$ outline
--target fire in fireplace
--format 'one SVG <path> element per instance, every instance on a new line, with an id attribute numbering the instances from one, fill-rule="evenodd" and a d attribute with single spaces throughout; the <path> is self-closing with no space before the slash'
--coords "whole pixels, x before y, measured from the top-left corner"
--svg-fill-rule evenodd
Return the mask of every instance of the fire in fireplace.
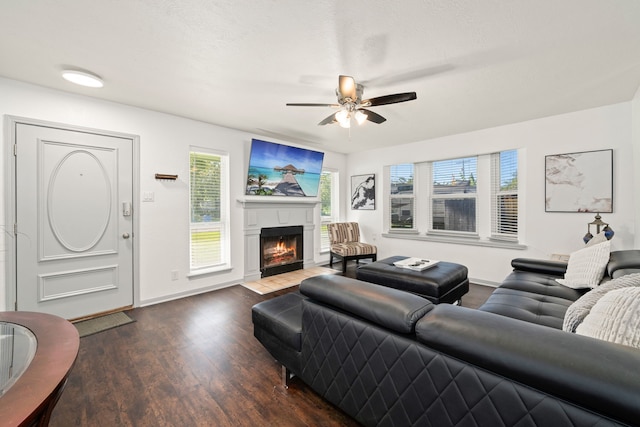
<path id="1" fill-rule="evenodd" d="M 260 235 L 260 244 L 261 256 L 260 269 L 262 273 L 262 277 L 270 276 L 296 270 L 303 268 L 303 226 L 289 226 L 283 227 L 262 228 Z"/>

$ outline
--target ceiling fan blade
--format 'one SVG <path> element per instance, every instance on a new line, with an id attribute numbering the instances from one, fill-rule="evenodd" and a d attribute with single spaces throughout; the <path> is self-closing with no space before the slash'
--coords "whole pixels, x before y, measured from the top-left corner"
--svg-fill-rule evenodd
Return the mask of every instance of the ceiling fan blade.
<path id="1" fill-rule="evenodd" d="M 377 97 L 362 101 L 361 104 L 368 106 L 375 106 L 391 104 L 404 102 L 413 100 L 417 99 L 416 92 L 409 92 L 405 93 L 401 93 Z"/>
<path id="2" fill-rule="evenodd" d="M 354 102 L 357 98 L 357 86 L 355 81 L 353 77 L 340 75 L 339 78 L 339 91 L 342 98 L 349 98 Z"/>
<path id="3" fill-rule="evenodd" d="M 335 118 L 335 114 L 336 113 L 332 114 L 317 124 L 320 125 L 324 125 L 331 124 L 337 122 L 337 121 Z"/>
<path id="4" fill-rule="evenodd" d="M 341 106 L 338 104 L 330 104 L 310 103 L 287 103 L 286 106 L 293 106 L 314 107 L 333 107 L 337 108 Z"/>
<path id="5" fill-rule="evenodd" d="M 380 124 L 386 121 L 386 118 L 370 110 L 369 110 L 361 108 L 358 110 L 361 111 L 367 115 L 367 120 L 371 121 L 377 124 Z"/>
<path id="6" fill-rule="evenodd" d="M 434 76 L 450 71 L 456 68 L 453 64 L 442 64 L 440 65 L 430 66 L 422 68 L 406 70 L 395 74 L 386 75 L 372 78 L 365 81 L 361 81 L 360 83 L 368 87 L 379 87 L 398 84 Z"/>

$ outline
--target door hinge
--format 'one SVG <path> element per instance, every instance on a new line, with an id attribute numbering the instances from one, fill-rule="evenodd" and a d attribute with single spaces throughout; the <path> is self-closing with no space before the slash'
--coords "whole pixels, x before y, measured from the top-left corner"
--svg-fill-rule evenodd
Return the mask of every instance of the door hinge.
<path id="1" fill-rule="evenodd" d="M 16 156 L 17 156 L 17 144 L 14 144 L 13 147 L 13 155 Z"/>
<path id="2" fill-rule="evenodd" d="M 13 229 L 14 235 L 15 236 L 17 236 L 18 232 L 18 227 L 17 223 L 14 223 Z"/>
<path id="3" fill-rule="evenodd" d="M 14 302 L 14 311 L 18 311 L 18 306 L 17 302 L 18 301 Z"/>

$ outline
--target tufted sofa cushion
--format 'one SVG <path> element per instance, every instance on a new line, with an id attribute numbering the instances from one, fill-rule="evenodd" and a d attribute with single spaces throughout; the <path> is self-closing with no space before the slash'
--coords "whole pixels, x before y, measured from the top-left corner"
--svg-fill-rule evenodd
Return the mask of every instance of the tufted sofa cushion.
<path id="1" fill-rule="evenodd" d="M 594 292 L 589 289 L 573 289 L 559 284 L 556 280 L 563 277 L 568 263 L 555 261 L 523 258 L 516 258 L 510 263 L 514 269 L 479 309 L 496 314 L 563 330 L 567 311 L 574 303 L 589 291 Z M 609 262 L 606 267 L 606 275 L 602 283 L 622 276 L 640 272 L 640 250 L 611 251 L 609 258 Z"/>
<path id="2" fill-rule="evenodd" d="M 479 310 L 501 315 L 562 330 L 565 313 L 570 305 L 583 295 L 587 289 L 572 289 L 558 284 L 555 280 L 557 276 L 526 271 L 514 270 L 503 282 L 499 288 L 495 290 Z"/>

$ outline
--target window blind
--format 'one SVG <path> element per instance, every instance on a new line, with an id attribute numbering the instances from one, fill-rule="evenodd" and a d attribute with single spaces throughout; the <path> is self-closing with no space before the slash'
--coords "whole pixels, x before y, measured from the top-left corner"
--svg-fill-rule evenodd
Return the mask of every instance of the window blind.
<path id="1" fill-rule="evenodd" d="M 518 169 L 517 154 L 517 150 L 511 150 L 492 154 L 492 237 L 505 240 L 517 240 L 518 228 L 518 179 L 517 175 Z"/>
<path id="2" fill-rule="evenodd" d="M 190 156 L 190 262 L 192 270 L 215 266 L 225 261 L 223 252 L 226 228 L 223 222 L 224 215 L 222 209 L 224 195 L 222 182 L 223 178 L 223 157 L 209 153 L 191 151 Z"/>
<path id="3" fill-rule="evenodd" d="M 477 182 L 477 157 L 468 157 L 431 162 L 432 176 L 431 207 L 431 230 L 475 233 L 477 228 L 476 202 Z"/>
<path id="4" fill-rule="evenodd" d="M 390 194 L 389 213 L 390 229 L 415 229 L 415 205 L 414 182 L 414 164 L 406 163 L 390 166 Z"/>
<path id="5" fill-rule="evenodd" d="M 322 171 L 320 179 L 320 187 L 319 191 L 320 195 L 321 216 L 320 239 L 320 247 L 321 251 L 330 251 L 330 243 L 327 225 L 329 223 L 337 221 L 337 216 L 335 213 L 338 209 L 335 200 L 334 188 L 337 182 L 337 172 L 327 171 Z"/>

